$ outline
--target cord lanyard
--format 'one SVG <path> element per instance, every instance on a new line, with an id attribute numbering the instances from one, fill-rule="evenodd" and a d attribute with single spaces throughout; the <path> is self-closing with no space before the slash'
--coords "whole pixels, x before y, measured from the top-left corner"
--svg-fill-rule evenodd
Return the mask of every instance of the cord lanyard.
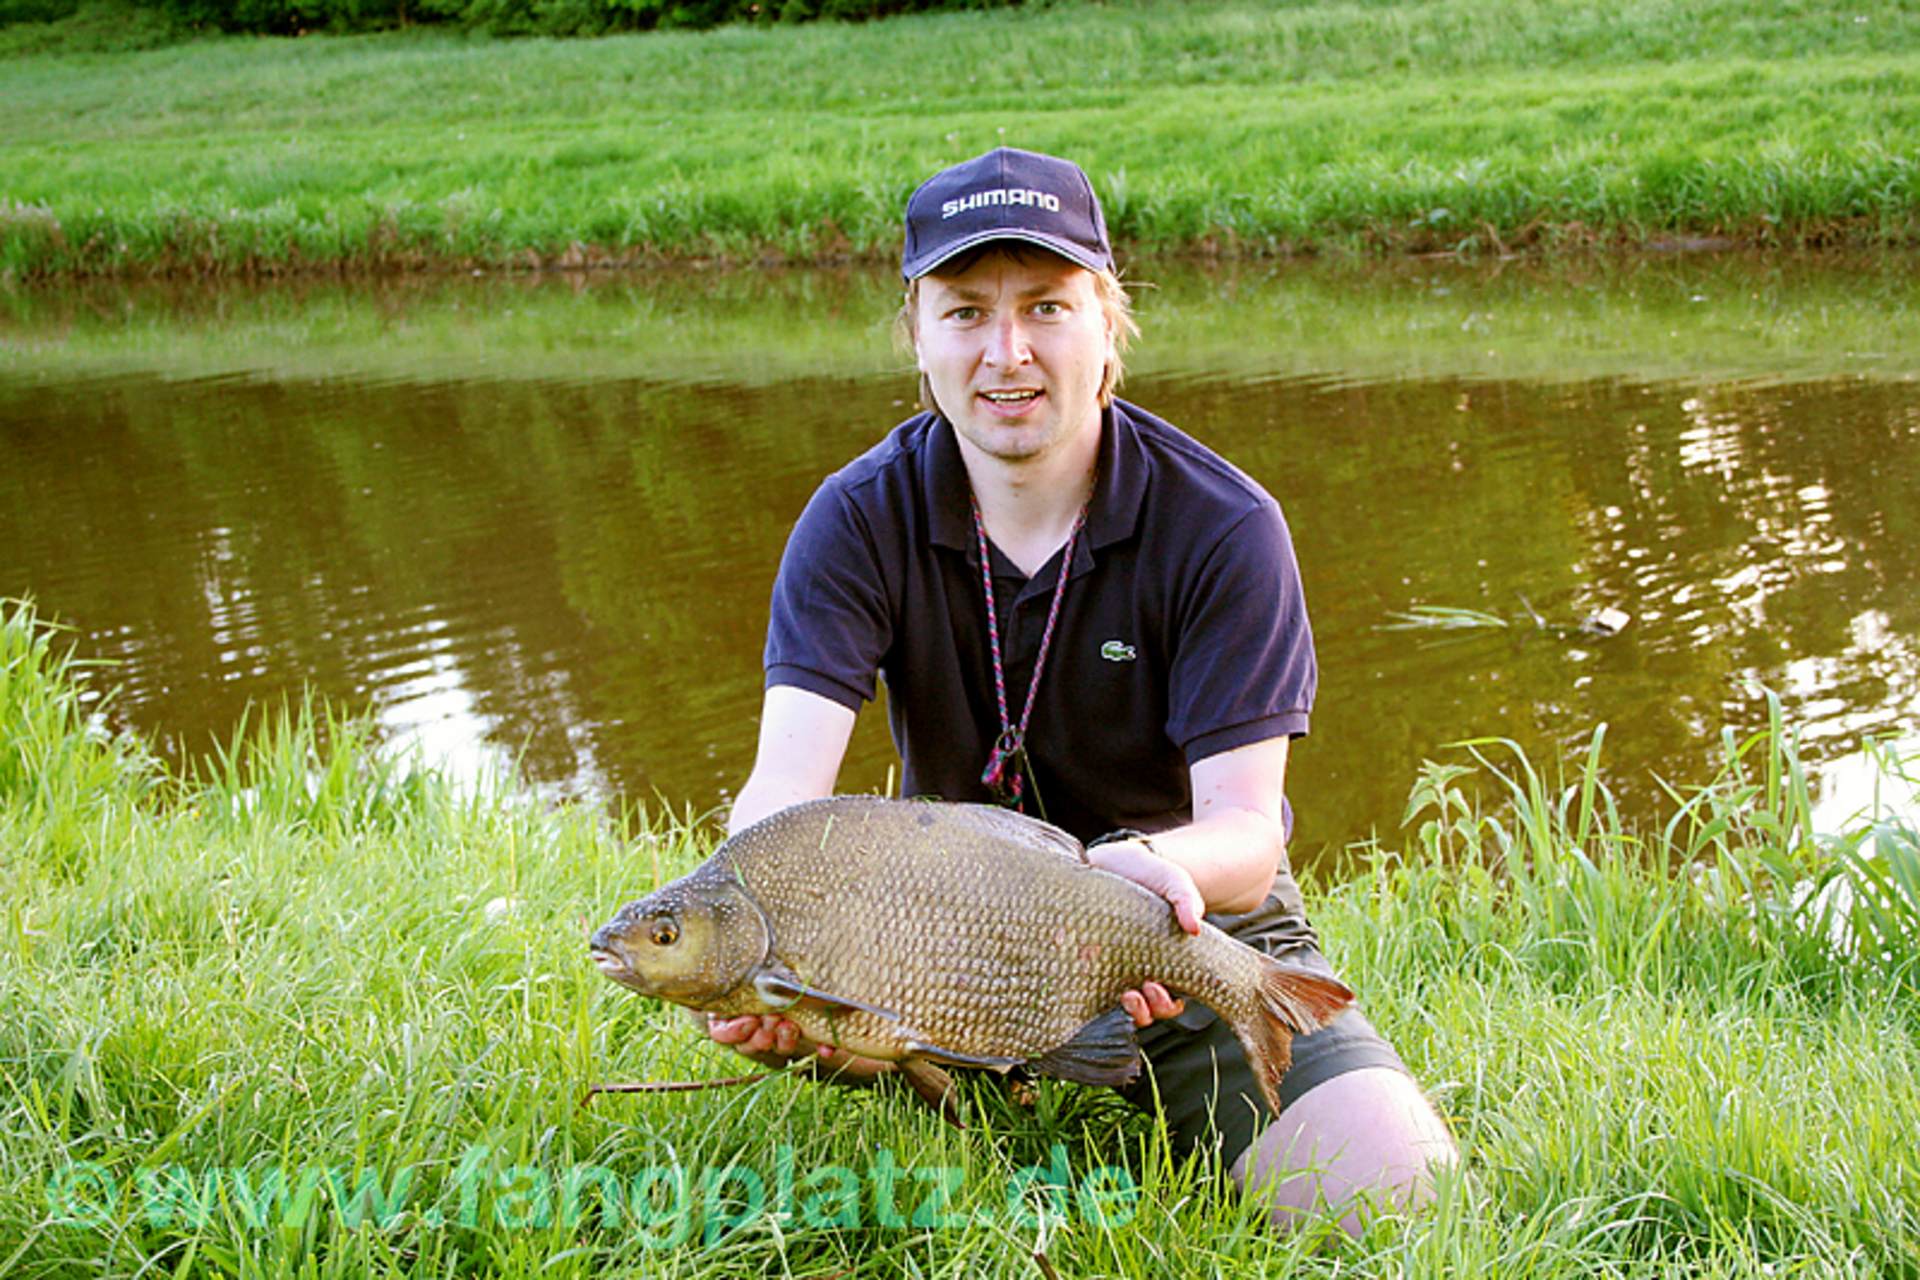
<path id="1" fill-rule="evenodd" d="M 980 779 L 998 804 L 1023 812 L 1023 796 L 1026 779 L 1031 775 L 1031 762 L 1024 742 L 1070 571 L 1075 540 L 1086 520 L 1087 507 L 1083 504 L 1063 547 L 1057 584 L 1029 684 L 1024 708 L 1017 727 L 1010 720 L 992 580 L 989 544 L 976 498 L 972 502 L 973 522 L 978 541 L 996 698 L 1001 729 Z"/>

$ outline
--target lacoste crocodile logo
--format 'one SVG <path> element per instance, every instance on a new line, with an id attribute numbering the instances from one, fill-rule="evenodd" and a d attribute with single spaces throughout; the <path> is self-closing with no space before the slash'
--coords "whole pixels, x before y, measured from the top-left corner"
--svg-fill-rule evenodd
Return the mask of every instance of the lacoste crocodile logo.
<path id="1" fill-rule="evenodd" d="M 1101 656 L 1108 661 L 1117 662 L 1126 662 L 1135 660 L 1137 656 L 1135 648 L 1116 639 L 1103 642 L 1100 651 Z"/>

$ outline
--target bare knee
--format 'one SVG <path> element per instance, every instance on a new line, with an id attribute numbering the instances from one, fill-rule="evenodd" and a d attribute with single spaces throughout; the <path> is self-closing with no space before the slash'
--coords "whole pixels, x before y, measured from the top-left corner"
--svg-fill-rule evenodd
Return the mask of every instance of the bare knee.
<path id="1" fill-rule="evenodd" d="M 1316 1086 L 1287 1107 L 1235 1163 L 1231 1175 L 1242 1189 L 1270 1200 L 1275 1224 L 1285 1227 L 1297 1224 L 1300 1215 L 1339 1212 L 1346 1231 L 1358 1235 L 1365 1215 L 1374 1210 L 1406 1212 L 1432 1199 L 1434 1174 L 1457 1163 L 1460 1154 L 1443 1122 L 1412 1078 L 1392 1068 L 1372 1067 L 1341 1074 Z"/>

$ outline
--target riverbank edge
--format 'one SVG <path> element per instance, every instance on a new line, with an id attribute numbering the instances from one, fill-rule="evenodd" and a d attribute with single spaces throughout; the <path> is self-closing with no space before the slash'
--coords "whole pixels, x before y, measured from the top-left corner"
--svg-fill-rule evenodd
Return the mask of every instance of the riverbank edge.
<path id="1" fill-rule="evenodd" d="M 90 280 L 145 279 L 253 281 L 305 277 L 380 278 L 413 275 L 673 269 L 732 270 L 874 266 L 897 259 L 897 245 L 853 245 L 834 227 L 795 229 L 796 245 L 760 239 L 726 247 L 598 244 L 568 238 L 561 247 L 501 247 L 490 251 L 446 252 L 375 227 L 362 247 L 331 255 L 234 249 L 225 224 L 197 223 L 193 234 L 163 241 L 143 254 L 92 250 L 104 234 L 96 229 L 77 249 L 83 261 L 71 261 L 75 249 L 53 212 L 33 205 L 0 209 L 0 285 L 77 283 Z M 1845 251 L 1905 252 L 1920 249 L 1920 209 L 1911 218 L 1895 221 L 1868 215 L 1791 223 L 1758 218 L 1741 227 L 1716 225 L 1677 230 L 1535 220 L 1514 228 L 1488 222 L 1450 230 L 1381 224 L 1314 237 L 1254 238 L 1221 228 L 1194 238 L 1115 240 L 1117 257 L 1219 262 L 1330 258 L 1372 259 L 1411 258 L 1514 260 L 1732 252 L 1799 253 Z"/>

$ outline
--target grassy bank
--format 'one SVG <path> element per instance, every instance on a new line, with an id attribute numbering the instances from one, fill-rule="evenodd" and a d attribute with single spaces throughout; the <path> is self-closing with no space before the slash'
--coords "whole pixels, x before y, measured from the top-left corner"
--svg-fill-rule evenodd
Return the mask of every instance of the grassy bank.
<path id="1" fill-rule="evenodd" d="M 1275 8 L 1244 3 L 1075 5 L 771 31 L 735 29 L 579 41 L 493 42 L 431 34 L 284 41 L 214 40 L 136 52 L 39 50 L 0 61 L 0 271 L 17 277 L 147 271 L 200 273 L 586 263 L 690 257 L 814 260 L 891 254 L 903 197 L 932 169 L 1001 142 L 1071 153 L 1095 175 L 1118 237 L 1134 248 L 1256 253 L 1338 248 L 1489 251 L 1602 243 L 1913 244 L 1920 236 L 1920 14 L 1898 0 L 1867 0 L 1844 11 L 1710 0 L 1642 0 L 1601 10 L 1566 3 L 1402 2 Z"/>
<path id="2" fill-rule="evenodd" d="M 533 806 L 507 784 L 472 795 L 381 756 L 353 724 L 310 709 L 265 719 L 191 781 L 161 777 L 137 743 L 105 737 L 78 710 L 79 673 L 27 611 L 0 615 L 0 862 L 0 1271 L 29 1277 L 131 1273 L 592 1275 L 627 1266 L 655 1275 L 1036 1275 L 1036 1247 L 1063 1277 L 1224 1270 L 1243 1275 L 1911 1275 L 1920 1259 L 1920 1038 L 1912 930 L 1920 920 L 1920 853 L 1912 827 L 1866 817 L 1838 839 L 1810 835 L 1806 786 L 1782 726 L 1727 739 L 1724 771 L 1680 793 L 1662 830 L 1629 833 L 1610 815 L 1597 743 L 1564 792 L 1492 743 L 1454 752 L 1414 784 L 1403 849 L 1370 851 L 1350 879 L 1309 889 L 1331 951 L 1456 1126 L 1471 1168 L 1435 1216 L 1379 1223 L 1356 1245 L 1313 1232 L 1277 1241 L 1204 1165 L 1170 1162 L 1149 1126 L 1093 1090 L 1048 1086 L 1030 1112 L 977 1088 L 971 1129 L 953 1132 L 904 1101 L 773 1081 L 718 1093 L 577 1102 L 589 1081 L 717 1075 L 732 1068 L 671 1015 L 604 983 L 586 962 L 580 926 L 698 857 L 709 838 L 680 822 Z M 1022 1169 L 1062 1163 L 1076 1180 L 1101 1165 L 1136 1201 L 1008 1196 Z M 803 1188 L 792 1218 L 776 1219 L 783 1166 Z M 935 1168 L 960 1171 L 950 1203 L 928 1205 Z M 895 1218 L 876 1190 L 889 1163 L 900 1167 Z"/>

